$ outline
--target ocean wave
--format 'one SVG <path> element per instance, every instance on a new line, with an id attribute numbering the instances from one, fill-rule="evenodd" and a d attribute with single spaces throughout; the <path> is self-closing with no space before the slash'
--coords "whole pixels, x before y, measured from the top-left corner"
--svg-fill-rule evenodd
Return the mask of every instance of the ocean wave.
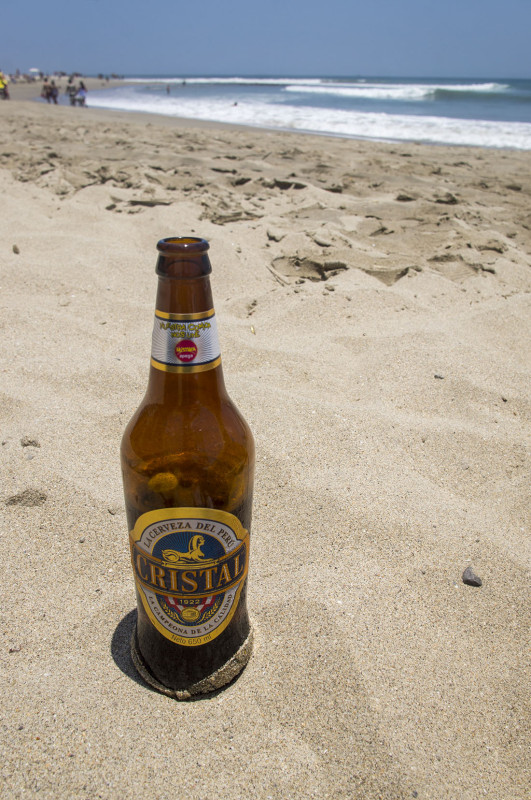
<path id="1" fill-rule="evenodd" d="M 430 99 L 442 94 L 450 95 L 454 93 L 458 96 L 464 94 L 496 94 L 504 92 L 510 87 L 504 84 L 490 82 L 478 84 L 428 84 L 424 83 L 414 84 L 361 83 L 352 84 L 334 83 L 336 84 L 300 85 L 292 82 L 283 89 L 288 92 L 324 94 L 342 97 L 348 97 L 360 99 L 394 100 L 401 101 L 413 101 Z"/>
<path id="2" fill-rule="evenodd" d="M 224 86 L 266 86 L 282 87 L 286 92 L 318 93 L 332 96 L 404 101 L 430 99 L 439 93 L 474 94 L 496 94 L 506 92 L 510 87 L 506 84 L 493 82 L 453 84 L 439 83 L 390 83 L 383 81 L 371 81 L 364 79 L 339 81 L 329 78 L 243 77 L 196 77 L 174 76 L 172 77 L 137 77 L 127 78 L 128 83 L 157 86 L 161 85 Z"/>
<path id="3" fill-rule="evenodd" d="M 311 94 L 330 95 L 344 97 L 375 99 L 418 100 L 422 100 L 434 93 L 431 87 L 411 85 L 388 85 L 368 84 L 346 85 L 341 84 L 329 85 L 319 85 L 315 86 L 290 84 L 285 87 L 286 92 L 301 92 Z"/>
<path id="4" fill-rule="evenodd" d="M 413 141 L 457 145 L 468 145 L 498 148 L 531 149 L 531 123 L 474 120 L 443 117 L 378 113 L 366 113 L 336 109 L 325 109 L 255 101 L 240 101 L 236 105 L 218 98 L 180 97 L 142 93 L 133 87 L 90 93 L 90 105 L 94 107 L 158 114 L 273 129 L 279 129 L 355 138 L 392 141 Z"/>
<path id="5" fill-rule="evenodd" d="M 188 84 L 193 85 L 222 85 L 261 86 L 284 86 L 288 84 L 297 84 L 310 86 L 325 83 L 327 79 L 317 78 L 283 78 L 237 77 L 152 77 L 146 78 L 134 77 L 125 79 L 127 83 L 137 83 L 145 85 L 153 84 L 158 85 Z"/>

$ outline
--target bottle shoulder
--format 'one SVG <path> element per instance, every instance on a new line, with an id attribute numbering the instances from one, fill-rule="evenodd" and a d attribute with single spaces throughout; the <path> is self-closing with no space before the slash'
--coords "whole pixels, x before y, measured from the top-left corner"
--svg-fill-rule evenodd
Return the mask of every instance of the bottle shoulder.
<path id="1" fill-rule="evenodd" d="M 122 456 L 128 461 L 134 461 L 139 458 L 144 459 L 172 452 L 194 452 L 214 458 L 228 449 L 241 449 L 243 459 L 254 458 L 254 440 L 250 429 L 242 414 L 231 399 L 227 396 L 213 399 L 207 405 L 203 402 L 190 402 L 183 404 L 172 402 L 153 402 L 146 396 L 132 417 L 123 435 L 121 448 Z"/>
<path id="2" fill-rule="evenodd" d="M 185 406 L 150 403 L 141 404 L 125 431 L 121 448 L 122 471 L 128 508 L 136 510 L 131 517 L 155 508 L 168 507 L 192 507 L 217 508 L 236 513 L 249 524 L 250 507 L 255 459 L 253 437 L 243 417 L 228 398 L 215 407 L 196 404 Z"/>

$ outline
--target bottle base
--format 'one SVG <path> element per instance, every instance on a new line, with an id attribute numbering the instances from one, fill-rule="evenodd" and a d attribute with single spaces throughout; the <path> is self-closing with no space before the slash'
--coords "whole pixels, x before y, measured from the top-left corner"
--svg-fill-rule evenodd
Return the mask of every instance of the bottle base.
<path id="1" fill-rule="evenodd" d="M 221 667 L 209 676 L 194 684 L 182 690 L 172 689 L 162 684 L 152 675 L 141 654 L 137 642 L 136 624 L 131 639 L 131 655 L 134 666 L 145 682 L 158 691 L 177 700 L 189 700 L 198 695 L 211 693 L 221 688 L 232 681 L 243 669 L 249 661 L 253 646 L 253 632 L 251 628 L 248 636 L 235 654 Z"/>

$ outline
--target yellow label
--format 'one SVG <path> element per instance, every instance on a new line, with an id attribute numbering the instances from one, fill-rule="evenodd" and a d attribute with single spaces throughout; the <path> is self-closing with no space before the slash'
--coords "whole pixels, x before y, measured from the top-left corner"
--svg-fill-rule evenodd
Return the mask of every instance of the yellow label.
<path id="1" fill-rule="evenodd" d="M 219 510 L 190 508 L 170 508 L 148 512 L 140 516 L 130 534 L 131 558 L 136 585 L 148 617 L 159 632 L 175 643 L 186 646 L 202 645 L 217 637 L 229 624 L 236 610 L 248 570 L 249 554 L 249 533 L 234 515 Z"/>

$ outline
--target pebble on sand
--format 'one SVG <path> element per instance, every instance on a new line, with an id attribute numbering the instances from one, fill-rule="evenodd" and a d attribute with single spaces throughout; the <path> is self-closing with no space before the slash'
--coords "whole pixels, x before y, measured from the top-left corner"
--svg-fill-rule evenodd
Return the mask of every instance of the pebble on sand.
<path id="1" fill-rule="evenodd" d="M 465 584 L 471 586 L 478 587 L 482 586 L 482 581 L 480 577 L 476 575 L 470 566 L 464 570 L 462 575 L 462 579 Z"/>

